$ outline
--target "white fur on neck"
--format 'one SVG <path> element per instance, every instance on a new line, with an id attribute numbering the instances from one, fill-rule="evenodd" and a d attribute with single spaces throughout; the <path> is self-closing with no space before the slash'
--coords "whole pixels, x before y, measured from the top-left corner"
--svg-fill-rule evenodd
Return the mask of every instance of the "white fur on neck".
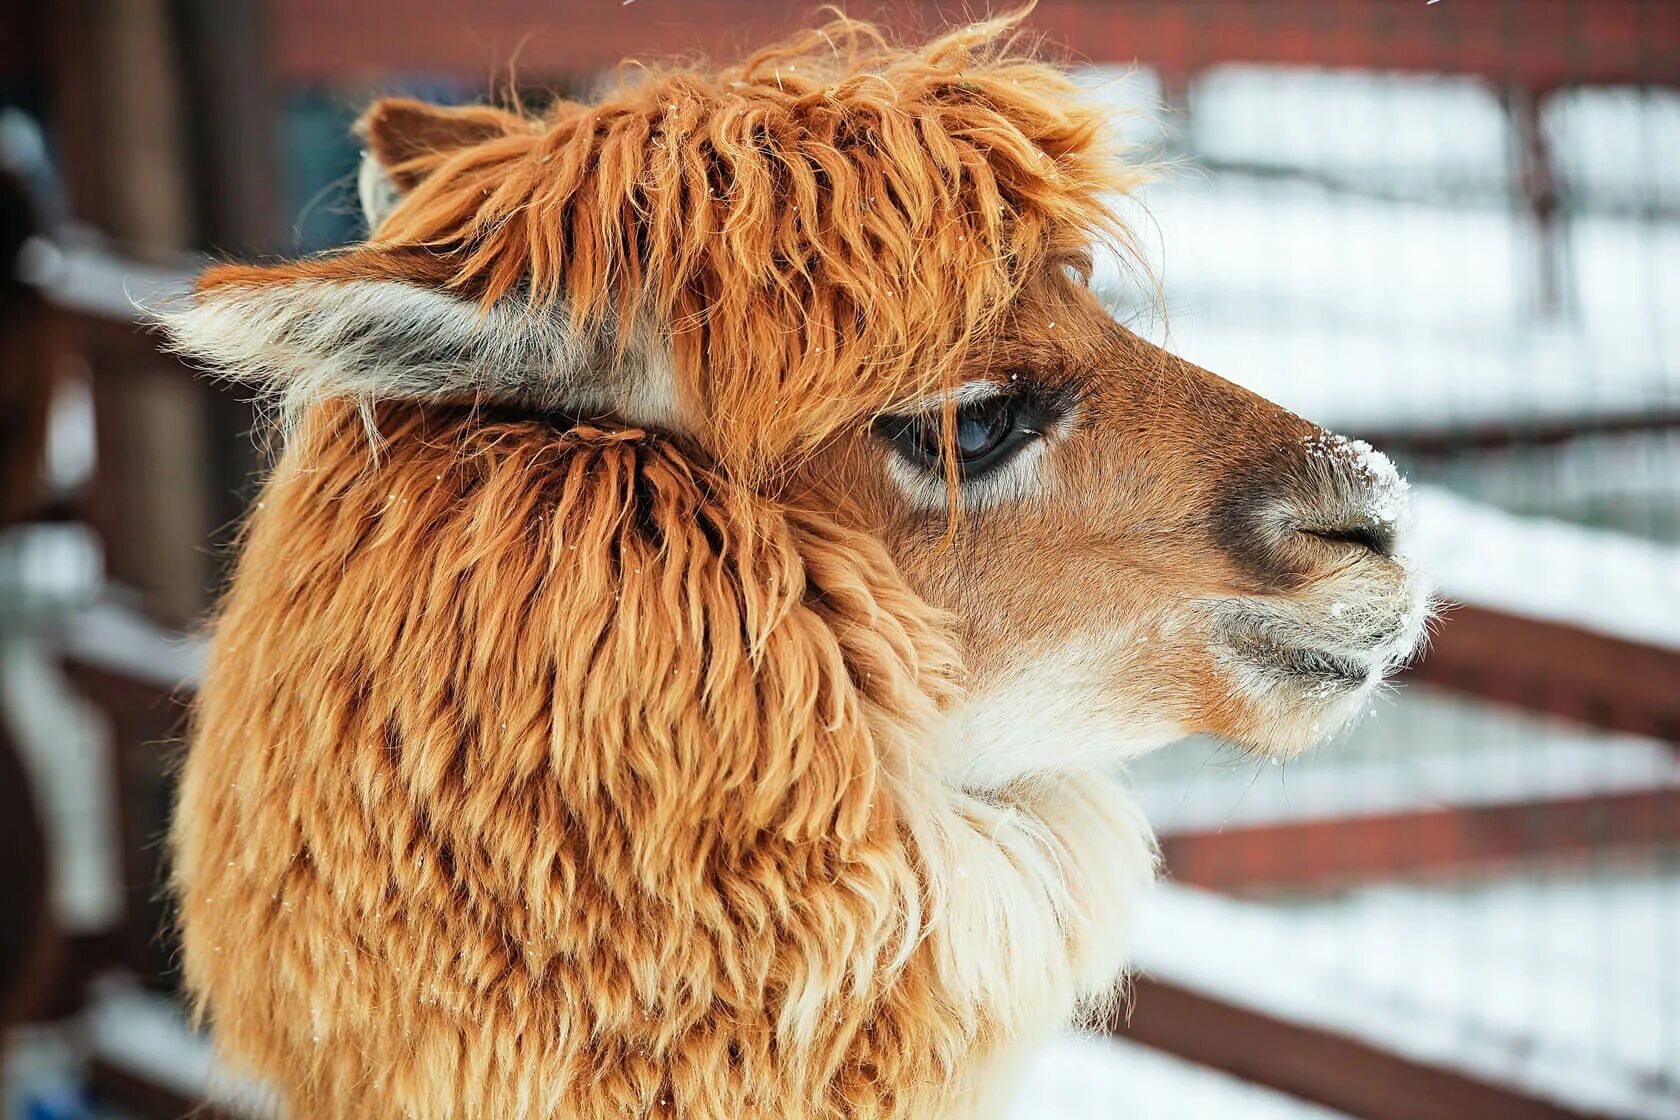
<path id="1" fill-rule="evenodd" d="M 633 329 L 621 352 L 612 328 L 582 334 L 571 329 L 566 306 L 537 310 L 511 299 L 484 312 L 467 301 L 427 288 L 394 280 L 302 281 L 258 287 L 214 287 L 183 309 L 164 309 L 158 316 L 178 349 L 205 360 L 231 377 L 264 390 L 290 419 L 312 404 L 331 397 L 350 397 L 367 404 L 388 398 L 508 403 L 587 416 L 614 416 L 629 423 L 671 430 L 685 429 L 668 344 L 662 333 L 642 324 Z"/>
<path id="2" fill-rule="evenodd" d="M 1118 1000 L 1135 916 L 1155 877 L 1156 852 L 1148 823 L 1115 777 L 1093 773 L 1047 776 L 987 798 L 950 789 L 917 807 L 917 819 L 909 822 L 927 895 L 923 940 L 934 957 L 939 988 L 966 1016 L 979 1037 L 989 1038 L 954 1075 L 929 1120 L 988 1120 L 1004 1113 L 1025 1060 L 1055 1032 L 1079 1020 L 1102 1015 Z"/>
<path id="3" fill-rule="evenodd" d="M 1084 1010 L 1103 1008 L 1119 992 L 1134 915 L 1155 877 L 1156 853 L 1151 828 L 1114 771 L 1119 755 L 1097 756 L 1097 739 L 1075 696 L 1061 696 L 1070 678 L 1057 676 L 1053 654 L 1042 674 L 1029 670 L 1012 686 L 959 699 L 951 712 L 903 712 L 882 735 L 916 745 L 889 766 L 917 859 L 924 902 L 910 920 L 935 963 L 941 992 L 993 1041 L 962 1070 L 941 1100 L 938 1120 L 996 1116 L 1007 1101 L 1023 1057 Z M 1042 750 L 1060 720 L 1069 718 L 1087 726 L 1050 766 L 1015 765 L 1007 781 L 982 785 L 952 763 L 959 756 L 1017 757 L 1029 740 Z M 1014 700 L 1027 697 L 1042 720 L 1016 720 L 1004 744 L 986 713 Z M 1057 686 L 1039 690 L 1040 679 Z"/>
<path id="4" fill-rule="evenodd" d="M 1007 1008 L 1028 1032 L 1062 1026 L 1079 1001 L 1107 998 L 1119 982 L 1136 905 L 1154 877 L 1155 853 L 1152 830 L 1116 776 L 1095 771 L 1026 779 L 990 796 L 954 793 L 947 802 L 950 812 L 926 857 L 941 873 L 933 907 L 944 933 L 945 966 L 951 978 L 993 1009 Z"/>
<path id="5" fill-rule="evenodd" d="M 941 738 L 941 762 L 952 781 L 963 789 L 995 790 L 1037 775 L 1086 773 L 1110 769 L 1183 737 L 1184 731 L 1175 723 L 1138 711 L 1119 709 L 1110 677 L 1138 639 L 1129 630 L 1112 636 L 1075 638 L 1053 649 L 1024 656 L 1018 669 L 980 687 L 946 717 Z"/>

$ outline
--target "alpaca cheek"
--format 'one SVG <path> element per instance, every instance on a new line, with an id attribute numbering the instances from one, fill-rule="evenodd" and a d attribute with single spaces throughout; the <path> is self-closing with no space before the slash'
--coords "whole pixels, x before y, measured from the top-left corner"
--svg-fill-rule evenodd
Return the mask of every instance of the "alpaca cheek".
<path id="1" fill-rule="evenodd" d="M 961 704 L 946 717 L 942 759 L 954 782 L 966 788 L 995 789 L 1029 775 L 1100 770 L 1147 753 L 1181 737 L 1184 731 L 1157 696 L 1132 691 L 1125 682 L 1145 678 L 1139 649 L 1149 642 L 1142 632 L 1128 627 L 1119 632 L 1079 638 L 1019 659 L 992 680 L 975 686 Z"/>

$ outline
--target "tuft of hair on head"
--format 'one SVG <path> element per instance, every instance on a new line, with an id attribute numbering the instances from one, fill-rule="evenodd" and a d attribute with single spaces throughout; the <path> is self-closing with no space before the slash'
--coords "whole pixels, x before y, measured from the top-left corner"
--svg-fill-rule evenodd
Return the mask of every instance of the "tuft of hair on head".
<path id="1" fill-rule="evenodd" d="M 625 66 L 614 89 L 591 103 L 559 102 L 538 115 L 481 107 L 442 110 L 408 101 L 378 102 L 361 120 L 370 153 L 389 183 L 373 240 L 339 254 L 275 268 L 214 268 L 202 279 L 193 308 L 167 321 L 182 347 L 274 392 L 294 411 L 328 395 L 520 401 L 692 433 L 732 472 L 763 477 L 845 427 L 957 383 L 963 366 L 1029 279 L 1101 241 L 1130 245 L 1110 202 L 1142 181 L 1146 169 L 1125 165 L 1104 111 L 1020 33 L 1025 9 L 906 46 L 870 24 L 840 16 L 729 66 Z M 345 286 L 381 285 L 351 298 Z"/>

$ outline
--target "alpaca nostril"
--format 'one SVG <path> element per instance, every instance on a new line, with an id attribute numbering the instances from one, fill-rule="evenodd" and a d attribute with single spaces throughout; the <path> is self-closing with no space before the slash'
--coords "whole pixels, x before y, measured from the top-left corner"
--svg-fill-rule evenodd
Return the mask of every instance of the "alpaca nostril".
<path id="1" fill-rule="evenodd" d="M 1215 540 L 1244 575 L 1267 587 L 1288 591 L 1368 557 L 1397 562 L 1403 554 L 1401 543 L 1409 517 L 1408 486 L 1388 458 L 1367 444 L 1317 432 L 1296 443 L 1283 443 L 1261 458 L 1243 461 L 1224 481 L 1225 486 L 1214 507 L 1209 527 Z"/>
<path id="2" fill-rule="evenodd" d="M 1367 549 L 1385 558 L 1394 556 L 1396 536 L 1393 526 L 1372 521 L 1324 528 L 1305 528 L 1301 530 L 1308 535 L 1327 542 L 1350 545 Z"/>

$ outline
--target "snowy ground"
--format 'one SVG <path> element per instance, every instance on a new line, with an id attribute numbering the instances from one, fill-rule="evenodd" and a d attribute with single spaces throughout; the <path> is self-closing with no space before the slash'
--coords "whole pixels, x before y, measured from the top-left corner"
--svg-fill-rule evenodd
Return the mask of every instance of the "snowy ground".
<path id="1" fill-rule="evenodd" d="M 1669 745 L 1633 735 L 1597 734 L 1564 721 L 1529 715 L 1418 686 L 1406 686 L 1376 700 L 1363 720 L 1328 744 L 1281 765 L 1271 765 L 1213 740 L 1198 738 L 1138 760 L 1127 771 L 1137 797 L 1157 830 L 1180 832 L 1443 807 L 1511 804 L 1538 799 L 1680 787 L 1680 757 Z M 1680 915 L 1677 911 L 1675 933 L 1680 936 Z"/>
<path id="2" fill-rule="evenodd" d="M 1147 1048 L 1111 1039 L 1066 1035 L 1054 1040 L 1028 1065 L 1023 1086 L 1009 1120 L 1346 1120 L 1343 1114 L 1317 1107 Z"/>
<path id="3" fill-rule="evenodd" d="M 1142 970 L 1282 1017 L 1346 1033 L 1408 1056 L 1459 1069 L 1591 1111 L 1661 1120 L 1680 1118 L 1680 966 L 1672 958 L 1680 894 L 1680 862 L 1621 873 L 1608 867 L 1581 874 L 1533 873 L 1460 886 L 1378 885 L 1314 904 L 1261 905 L 1176 886 L 1163 887 L 1145 910 L 1135 959 Z"/>
<path id="4" fill-rule="evenodd" d="M 1673 649 L 1680 648 L 1680 546 L 1543 518 L 1513 516 L 1434 487 L 1415 490 L 1409 549 L 1448 598 L 1530 617 L 1569 624 L 1637 642 Z"/>
<path id="5" fill-rule="evenodd" d="M 1561 445 L 1497 447 L 1417 460 L 1412 467 L 1413 479 L 1522 516 L 1538 516 L 1588 527 L 1604 528 L 1673 546 L 1680 545 L 1680 431 L 1608 434 L 1576 439 Z"/>
<path id="6" fill-rule="evenodd" d="M 1385 1047 L 1523 1086 L 1536 1093 L 1629 1116 L 1680 1118 L 1680 969 L 1670 950 L 1680 942 L 1680 851 L 1634 860 L 1516 869 L 1461 882 L 1393 883 L 1314 897 L 1236 900 L 1181 887 L 1167 888 L 1146 907 L 1136 960 L 1149 973 L 1199 987 L 1279 1015 L 1349 1032 Z M 1180 831 L 1457 805 L 1508 804 L 1528 798 L 1680 786 L 1680 762 L 1670 746 L 1631 736 L 1588 734 L 1565 723 L 1509 712 L 1421 688 L 1408 688 L 1384 702 L 1344 739 L 1282 766 L 1268 766 L 1210 741 L 1192 741 L 1143 760 L 1130 770 L 1137 794 L 1158 829 Z"/>

